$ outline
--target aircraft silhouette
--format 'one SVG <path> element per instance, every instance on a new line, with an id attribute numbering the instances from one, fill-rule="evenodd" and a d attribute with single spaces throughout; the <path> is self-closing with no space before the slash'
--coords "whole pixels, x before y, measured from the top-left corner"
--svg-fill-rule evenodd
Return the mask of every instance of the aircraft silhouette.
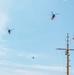
<path id="1" fill-rule="evenodd" d="M 60 13 L 56 13 L 54 14 L 51 10 L 52 15 L 51 13 L 52 17 L 51 18 L 52 21 L 55 17 L 55 16 L 59 14 Z"/>
<path id="2" fill-rule="evenodd" d="M 11 29 L 7 28 L 8 29 L 8 33 L 11 34 L 11 31 L 15 29 Z"/>

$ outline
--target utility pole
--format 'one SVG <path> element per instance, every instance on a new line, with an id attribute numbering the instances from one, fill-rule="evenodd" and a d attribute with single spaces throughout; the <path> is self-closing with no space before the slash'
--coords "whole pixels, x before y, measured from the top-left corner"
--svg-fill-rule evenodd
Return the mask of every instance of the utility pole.
<path id="1" fill-rule="evenodd" d="M 65 50 L 66 51 L 65 56 L 66 54 L 66 75 L 69 75 L 69 65 L 70 67 L 69 62 L 70 61 L 69 58 L 70 54 L 69 56 L 69 50 L 74 50 L 74 49 L 69 49 L 69 34 L 67 32 L 67 38 L 66 42 L 67 40 L 66 48 L 57 48 L 57 50 Z"/>

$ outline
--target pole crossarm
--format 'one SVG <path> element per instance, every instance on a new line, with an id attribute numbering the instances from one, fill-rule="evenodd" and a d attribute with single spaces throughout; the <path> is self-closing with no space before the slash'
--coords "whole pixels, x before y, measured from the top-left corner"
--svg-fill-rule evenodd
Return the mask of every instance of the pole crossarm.
<path id="1" fill-rule="evenodd" d="M 58 50 L 67 50 L 64 48 L 55 48 Z"/>
<path id="2" fill-rule="evenodd" d="M 55 48 L 58 50 L 68 50 L 64 48 L 63 48 Z M 69 50 L 74 51 L 74 49 L 68 49 Z"/>

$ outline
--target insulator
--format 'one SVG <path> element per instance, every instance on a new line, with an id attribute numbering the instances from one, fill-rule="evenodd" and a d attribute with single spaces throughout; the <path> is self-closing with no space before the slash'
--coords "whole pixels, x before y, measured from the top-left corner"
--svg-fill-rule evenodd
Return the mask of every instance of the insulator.
<path id="1" fill-rule="evenodd" d="M 65 51 L 65 55 L 67 55 L 67 51 Z"/>

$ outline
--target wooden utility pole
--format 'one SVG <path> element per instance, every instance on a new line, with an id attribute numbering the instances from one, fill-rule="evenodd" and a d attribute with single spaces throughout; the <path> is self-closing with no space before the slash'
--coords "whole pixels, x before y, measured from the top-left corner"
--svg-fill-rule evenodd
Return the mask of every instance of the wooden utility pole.
<path id="1" fill-rule="evenodd" d="M 66 49 L 64 48 L 57 48 L 57 50 L 65 50 L 66 51 L 65 56 L 66 54 L 66 75 L 69 75 L 69 50 L 74 50 L 74 49 L 69 49 L 69 34 L 67 32 L 67 42 L 66 47 L 67 45 Z"/>

